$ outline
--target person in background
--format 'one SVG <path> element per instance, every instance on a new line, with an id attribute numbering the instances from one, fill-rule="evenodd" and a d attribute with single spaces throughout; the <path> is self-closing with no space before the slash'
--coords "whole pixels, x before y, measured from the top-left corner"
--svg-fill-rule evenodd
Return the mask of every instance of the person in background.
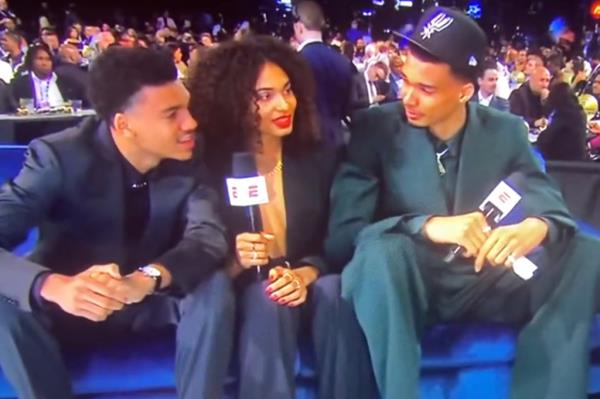
<path id="1" fill-rule="evenodd" d="M 501 98 L 496 95 L 496 91 L 499 72 L 498 74 L 497 65 L 494 60 L 486 60 L 482 69 L 482 75 L 479 77 L 477 82 L 479 87 L 477 94 L 473 96 L 472 100 L 484 106 L 493 108 L 500 111 L 509 112 L 509 102 L 505 99 Z"/>
<path id="2" fill-rule="evenodd" d="M 47 45 L 47 46 L 51 52 L 54 62 L 57 64 L 59 60 L 58 53 L 60 46 L 60 41 L 57 32 L 52 28 L 45 28 L 41 30 L 40 35 L 41 42 Z"/>
<path id="3" fill-rule="evenodd" d="M 341 121 L 348 115 L 352 84 L 353 69 L 350 62 L 342 55 L 324 43 L 322 30 L 325 25 L 325 19 L 322 8 L 316 1 L 304 0 L 296 4 L 293 11 L 294 19 L 294 34 L 299 44 L 298 51 L 310 65 L 316 81 L 317 88 L 316 99 L 319 116 L 321 133 L 324 145 L 339 148 L 345 145 L 344 132 Z"/>
<path id="4" fill-rule="evenodd" d="M 165 10 L 162 15 L 163 16 L 158 17 L 156 23 L 156 30 L 161 30 L 167 28 L 175 30 L 177 30 L 177 26 L 173 18 L 172 19 L 168 10 Z"/>
<path id="5" fill-rule="evenodd" d="M 185 82 L 187 78 L 188 72 L 188 68 L 187 64 L 183 61 L 183 55 L 182 46 L 178 43 L 168 43 L 167 48 L 171 53 L 173 57 L 174 62 L 178 72 L 178 78 Z"/>
<path id="6" fill-rule="evenodd" d="M 66 44 L 71 45 L 78 49 L 79 51 L 83 50 L 83 41 L 81 40 L 80 31 L 73 25 L 71 25 L 67 30 L 66 37 L 63 43 Z"/>
<path id="7" fill-rule="evenodd" d="M 525 65 L 524 73 L 527 79 L 529 79 L 536 69 L 544 66 L 544 61 L 541 55 L 540 55 L 536 53 L 529 53 L 527 56 L 527 61 Z"/>
<path id="8" fill-rule="evenodd" d="M 568 83 L 564 82 L 560 82 L 552 86 L 545 107 L 549 115 L 549 123 L 547 128 L 540 133 L 536 143 L 545 160 L 582 161 L 587 160 L 586 137 L 586 129 L 587 119 L 572 90 Z"/>
<path id="9" fill-rule="evenodd" d="M 389 88 L 389 84 L 385 81 L 388 74 L 388 66 L 382 61 L 373 63 L 367 67 L 364 73 L 360 74 L 354 75 L 353 80 L 353 84 L 351 94 L 351 108 L 354 111 L 376 105 L 384 102 L 388 96 Z"/>
<path id="10" fill-rule="evenodd" d="M 545 67 L 541 66 L 534 70 L 529 80 L 520 87 L 512 92 L 509 98 L 510 112 L 523 118 L 530 128 L 543 128 L 547 125 L 547 121 L 543 107 L 543 103 L 547 98 L 549 94 L 550 73 Z"/>
<path id="11" fill-rule="evenodd" d="M 192 98 L 189 109 L 199 122 L 199 130 L 206 138 L 206 162 L 213 176 L 215 186 L 225 193 L 225 178 L 232 176 L 232 160 L 235 152 L 246 152 L 255 165 L 257 173 L 265 178 L 270 203 L 258 206 L 256 231 L 252 231 L 243 208 L 223 205 L 233 251 L 227 270 L 236 278 L 239 315 L 238 348 L 239 364 L 238 381 L 240 399 L 289 399 L 295 397 L 294 374 L 299 341 L 307 336 L 315 355 L 318 384 L 318 399 L 374 399 L 374 386 L 363 337 L 348 304 L 340 300 L 339 275 L 333 275 L 321 251 L 326 230 L 330 185 L 337 166 L 336 150 L 319 145 L 319 129 L 314 99 L 314 85 L 310 69 L 301 56 L 284 42 L 267 36 L 251 36 L 242 40 L 225 42 L 191 65 L 188 83 Z M 265 274 L 256 273 L 259 266 Z"/>
<path id="12" fill-rule="evenodd" d="M 9 7 L 7 0 L 0 0 L 0 30 L 8 30 L 12 31 L 21 26 L 21 21 L 13 11 Z"/>
<path id="13" fill-rule="evenodd" d="M 60 61 L 59 65 L 54 68 L 58 76 L 65 76 L 68 80 L 76 82 L 85 90 L 88 85 L 88 81 L 87 68 L 82 67 L 82 56 L 75 46 L 64 44 L 59 48 L 59 55 Z"/>
<path id="14" fill-rule="evenodd" d="M 16 32 L 6 31 L 0 34 L 0 46 L 6 54 L 3 60 L 10 64 L 13 74 L 13 76 L 17 74 L 21 71 L 25 58 L 25 54 L 21 47 L 22 35 Z"/>
<path id="15" fill-rule="evenodd" d="M 51 52 L 46 45 L 41 43 L 32 46 L 27 53 L 24 64 L 24 70 L 20 76 L 15 77 L 11 83 L 12 94 L 15 100 L 24 99 L 33 99 L 36 108 L 46 108 L 62 106 L 66 100 L 80 100 L 84 101 L 86 98 L 85 88 L 73 80 L 65 76 L 58 76 L 54 71 L 54 63 Z"/>
<path id="16" fill-rule="evenodd" d="M 207 32 L 205 32 L 200 35 L 200 44 L 205 47 L 207 48 L 211 48 L 215 45 L 212 34 Z"/>
<path id="17" fill-rule="evenodd" d="M 392 55 L 390 58 L 390 72 L 389 76 L 390 86 L 389 91 L 387 95 L 386 101 L 397 101 L 401 98 L 400 95 L 403 83 L 402 74 L 403 61 L 402 56 L 398 55 Z"/>

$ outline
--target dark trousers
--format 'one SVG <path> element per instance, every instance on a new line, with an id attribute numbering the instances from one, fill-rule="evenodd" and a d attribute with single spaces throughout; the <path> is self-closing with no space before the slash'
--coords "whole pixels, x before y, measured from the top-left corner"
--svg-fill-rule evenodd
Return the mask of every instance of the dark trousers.
<path id="1" fill-rule="evenodd" d="M 65 399 L 73 397 L 69 374 L 63 359 L 62 350 L 74 345 L 97 345 L 104 340 L 110 340 L 136 333 L 146 333 L 170 326 L 176 326 L 176 351 L 175 372 L 178 397 L 189 399 L 221 399 L 231 352 L 235 314 L 233 292 L 229 278 L 223 272 L 217 272 L 183 298 L 154 294 L 138 304 L 132 305 L 110 316 L 105 322 L 95 323 L 68 315 L 56 308 L 38 313 L 25 312 L 10 304 L 0 301 L 0 365 L 6 376 L 13 385 L 19 397 L 25 399 Z"/>
<path id="2" fill-rule="evenodd" d="M 367 340 L 377 383 L 383 398 L 419 398 L 420 337 L 424 327 L 431 323 L 450 320 L 473 320 L 518 323 L 525 324 L 519 336 L 510 397 L 514 399 L 582 399 L 586 397 L 586 384 L 589 359 L 588 348 L 590 330 L 595 310 L 600 266 L 600 242 L 589 237 L 578 236 L 551 253 L 542 254 L 535 262 L 541 267 L 534 279 L 524 282 L 510 268 L 486 266 L 478 275 L 473 270 L 473 261 L 462 260 L 449 264 L 441 260 L 446 253 L 428 244 L 398 233 L 384 232 L 376 235 L 362 237 L 358 244 L 354 257 L 342 275 L 342 295 L 352 303 Z"/>
<path id="3" fill-rule="evenodd" d="M 300 307 L 294 308 L 278 305 L 265 294 L 266 282 L 251 282 L 243 286 L 238 297 L 239 325 L 239 399 L 293 399 L 295 395 L 295 374 L 299 337 L 306 336 L 314 349 L 318 387 L 318 399 L 368 399 L 376 397 L 374 381 L 365 340 L 351 307 L 340 297 L 340 275 L 328 275 L 320 278 L 309 287 L 307 302 Z"/>

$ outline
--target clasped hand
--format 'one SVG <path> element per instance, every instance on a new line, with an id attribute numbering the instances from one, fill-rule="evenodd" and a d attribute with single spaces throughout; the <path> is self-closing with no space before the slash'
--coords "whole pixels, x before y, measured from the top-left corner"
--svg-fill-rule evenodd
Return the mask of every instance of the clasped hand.
<path id="1" fill-rule="evenodd" d="M 537 218 L 528 218 L 517 224 L 498 227 L 492 230 L 480 211 L 463 215 L 444 217 L 433 217 L 424 225 L 424 234 L 433 242 L 443 244 L 457 244 L 464 248 L 463 256 L 469 258 L 475 258 L 475 271 L 480 271 L 486 262 L 494 266 L 504 265 L 511 266 L 514 260 L 526 255 L 542 243 L 548 233 L 548 226 L 546 222 Z"/>
<path id="2" fill-rule="evenodd" d="M 58 274 L 50 274 L 41 288 L 41 296 L 46 300 L 58 304 L 65 312 L 97 322 L 106 320 L 114 312 L 120 310 L 126 305 L 140 302 L 153 291 L 155 282 L 150 278 L 137 271 L 126 276 L 120 275 L 119 266 L 115 264 L 93 266 L 74 276 L 69 276 Z"/>

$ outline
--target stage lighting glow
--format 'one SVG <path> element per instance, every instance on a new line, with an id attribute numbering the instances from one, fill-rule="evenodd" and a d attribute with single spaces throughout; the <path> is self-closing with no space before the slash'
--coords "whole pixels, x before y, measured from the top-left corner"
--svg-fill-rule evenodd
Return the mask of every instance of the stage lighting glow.
<path id="1" fill-rule="evenodd" d="M 280 7 L 286 10 L 291 11 L 292 9 L 292 0 L 276 0 L 276 4 Z"/>
<path id="2" fill-rule="evenodd" d="M 483 6 L 482 5 L 481 0 L 472 0 L 467 4 L 467 8 L 466 13 L 474 19 L 481 19 L 483 10 Z"/>
<path id="3" fill-rule="evenodd" d="M 590 14 L 594 20 L 600 20 L 600 0 L 599 0 L 592 2 L 590 9 Z"/>
<path id="4" fill-rule="evenodd" d="M 410 8 L 414 5 L 412 0 L 396 0 L 395 4 L 395 8 L 396 10 L 400 10 L 402 8 Z"/>
<path id="5" fill-rule="evenodd" d="M 561 35 L 568 29 L 568 25 L 565 18 L 563 17 L 557 17 L 550 23 L 548 31 L 551 36 L 554 40 L 556 42 L 557 42 Z"/>
<path id="6" fill-rule="evenodd" d="M 385 0 L 372 0 L 372 4 L 375 6 L 381 6 L 385 5 Z"/>
<path id="7" fill-rule="evenodd" d="M 362 11 L 362 16 L 366 17 L 370 17 L 374 15 L 375 13 L 375 11 L 371 9 L 365 9 L 363 10 Z"/>

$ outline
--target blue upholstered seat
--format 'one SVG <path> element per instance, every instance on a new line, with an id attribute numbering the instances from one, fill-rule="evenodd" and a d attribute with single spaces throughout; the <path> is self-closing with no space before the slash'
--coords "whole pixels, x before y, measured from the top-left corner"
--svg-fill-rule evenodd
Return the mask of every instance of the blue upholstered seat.
<path id="1" fill-rule="evenodd" d="M 511 365 L 514 357 L 516 330 L 510 326 L 490 324 L 455 324 L 436 325 L 429 330 L 423 340 L 422 397 L 426 399 L 505 399 L 508 395 Z M 174 398 L 174 337 L 172 332 L 166 332 L 162 335 L 143 339 L 132 337 L 130 341 L 107 347 L 97 347 L 85 352 L 66 354 L 73 375 L 74 387 L 77 394 L 85 394 L 87 398 L 129 399 L 133 398 L 154 399 Z M 315 380 L 311 353 L 303 352 L 298 359 L 298 398 L 306 399 L 314 397 Z M 0 183 L 17 173 L 23 158 L 23 147 L 0 147 Z M 590 392 L 600 392 L 600 316 L 592 337 L 592 347 L 596 349 L 592 355 L 593 363 L 590 373 Z M 14 393 L 4 378 L 0 374 L 0 398 L 14 397 Z M 16 252 L 23 254 L 34 244 L 35 232 Z M 228 398 L 233 398 L 234 378 L 230 377 L 226 387 Z M 600 236 L 600 232 L 582 222 L 581 226 L 584 231 Z"/>

